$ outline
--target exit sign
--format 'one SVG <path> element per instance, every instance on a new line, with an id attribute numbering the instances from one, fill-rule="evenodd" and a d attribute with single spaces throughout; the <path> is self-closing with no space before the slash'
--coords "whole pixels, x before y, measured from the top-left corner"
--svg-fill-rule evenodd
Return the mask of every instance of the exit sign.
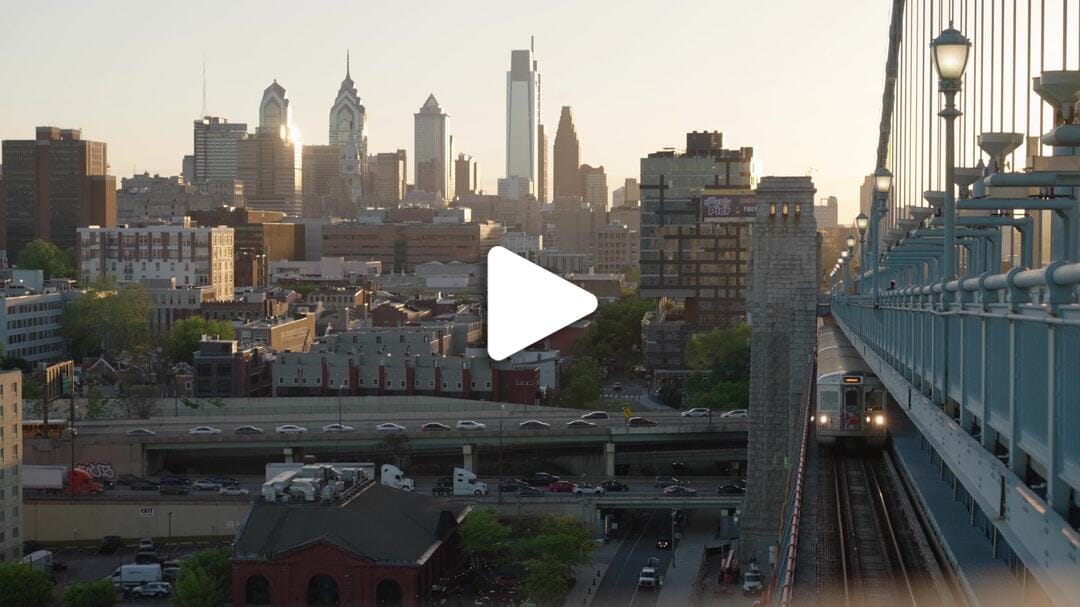
<path id="1" fill-rule="evenodd" d="M 154 507 L 141 507 L 139 512 L 140 516 L 145 517 L 152 517 L 154 514 Z"/>

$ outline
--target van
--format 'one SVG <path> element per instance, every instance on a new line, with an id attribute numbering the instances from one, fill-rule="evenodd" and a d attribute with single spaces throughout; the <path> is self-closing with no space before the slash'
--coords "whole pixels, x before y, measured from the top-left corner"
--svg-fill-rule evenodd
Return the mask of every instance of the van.
<path id="1" fill-rule="evenodd" d="M 155 563 L 153 564 L 145 564 L 123 565 L 117 568 L 109 578 L 117 588 L 127 588 L 150 582 L 162 581 L 162 569 L 160 564 Z"/>

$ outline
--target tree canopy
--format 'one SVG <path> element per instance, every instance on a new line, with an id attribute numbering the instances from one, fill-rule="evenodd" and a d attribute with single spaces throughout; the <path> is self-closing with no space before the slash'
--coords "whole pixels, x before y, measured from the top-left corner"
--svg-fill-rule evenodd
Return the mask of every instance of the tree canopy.
<path id="1" fill-rule="evenodd" d="M 470 557 L 495 561 L 501 557 L 507 549 L 510 532 L 509 527 L 500 522 L 497 510 L 493 508 L 481 508 L 470 513 L 459 529 L 463 551 Z"/>
<path id="2" fill-rule="evenodd" d="M 33 269 L 42 270 L 46 279 L 55 278 L 72 278 L 75 274 L 74 250 L 62 250 L 54 244 L 46 240 L 36 239 L 27 244 L 19 254 L 17 266 L 20 269 Z"/>
<path id="3" fill-rule="evenodd" d="M 128 283 L 117 286 L 110 280 L 99 280 L 87 286 L 86 293 L 68 302 L 63 318 L 61 332 L 70 341 L 72 354 L 78 359 L 104 354 L 114 355 L 148 345 L 150 337 L 149 322 L 152 306 L 148 293 L 142 284 Z"/>
<path id="4" fill-rule="evenodd" d="M 623 371 L 640 361 L 641 318 L 654 306 L 653 302 L 639 298 L 633 295 L 627 295 L 616 301 L 600 305 L 584 335 L 577 341 L 574 352 L 575 356 L 592 358 L 602 364 L 610 364 L 615 372 Z"/>
<path id="5" fill-rule="evenodd" d="M 54 585 L 47 574 L 21 563 L 0 564 L 0 607 L 45 607 L 52 604 Z"/>
<path id="6" fill-rule="evenodd" d="M 192 362 L 194 354 L 203 335 L 217 336 L 222 339 L 234 339 L 234 333 L 230 324 L 226 321 L 214 320 L 208 320 L 200 316 L 192 316 L 192 317 L 175 322 L 169 332 L 166 345 L 167 357 L 174 362 Z"/>
<path id="7" fill-rule="evenodd" d="M 561 605 L 570 587 L 569 581 L 565 566 L 557 559 L 549 555 L 545 555 L 528 561 L 528 574 L 525 585 L 529 598 L 542 606 L 549 606 Z"/>
<path id="8" fill-rule="evenodd" d="M 65 607 L 110 607 L 116 604 L 118 600 L 117 592 L 111 580 L 106 579 L 89 582 L 72 584 L 64 591 L 63 602 Z"/>
<path id="9" fill-rule="evenodd" d="M 686 407 L 707 407 L 717 409 L 746 408 L 749 398 L 750 339 L 750 327 L 746 324 L 728 328 L 718 328 L 694 335 L 687 344 L 686 357 L 688 365 L 693 369 L 708 372 L 691 377 L 686 386 L 687 397 L 685 403 Z"/>
<path id="10" fill-rule="evenodd" d="M 202 607 L 222 605 L 227 602 L 230 588 L 231 566 L 229 559 L 229 552 L 227 548 L 215 548 L 196 553 L 193 557 L 182 564 L 174 590 L 173 603 L 178 607 Z"/>

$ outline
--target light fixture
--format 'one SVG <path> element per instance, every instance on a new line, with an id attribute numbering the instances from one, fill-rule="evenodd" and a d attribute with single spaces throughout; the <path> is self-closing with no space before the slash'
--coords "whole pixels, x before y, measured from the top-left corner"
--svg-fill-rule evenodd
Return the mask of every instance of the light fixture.
<path id="1" fill-rule="evenodd" d="M 891 189 L 893 175 L 886 167 L 879 167 L 874 173 L 874 181 L 876 193 L 887 194 Z"/>
<path id="2" fill-rule="evenodd" d="M 847 259 L 849 255 L 849 250 L 845 249 L 841 251 L 841 258 L 845 260 Z"/>
<path id="3" fill-rule="evenodd" d="M 942 31 L 940 35 L 931 42 L 932 55 L 935 67 L 940 79 L 953 81 L 960 80 L 964 74 L 968 60 L 971 43 L 962 33 L 952 27 L 950 22 L 950 27 Z"/>
<path id="4" fill-rule="evenodd" d="M 827 415 L 821 415 L 819 418 L 819 424 L 824 425 L 828 423 L 829 419 Z"/>
<path id="5" fill-rule="evenodd" d="M 797 216 L 801 216 L 801 204 L 800 202 L 796 202 L 794 206 L 795 210 L 795 215 Z"/>
<path id="6" fill-rule="evenodd" d="M 879 426 L 880 426 L 884 425 L 885 421 L 885 419 L 884 415 L 879 414 L 874 417 L 874 423 Z"/>
<path id="7" fill-rule="evenodd" d="M 789 211 L 789 206 L 788 202 L 783 202 L 782 205 L 782 215 L 786 217 L 788 215 Z"/>
<path id="8" fill-rule="evenodd" d="M 849 234 L 846 240 L 846 244 L 849 249 L 853 248 L 856 244 L 856 240 L 854 236 Z"/>
<path id="9" fill-rule="evenodd" d="M 769 206 L 769 212 L 770 216 L 775 216 L 776 214 L 776 202 L 774 201 L 770 201 Z"/>

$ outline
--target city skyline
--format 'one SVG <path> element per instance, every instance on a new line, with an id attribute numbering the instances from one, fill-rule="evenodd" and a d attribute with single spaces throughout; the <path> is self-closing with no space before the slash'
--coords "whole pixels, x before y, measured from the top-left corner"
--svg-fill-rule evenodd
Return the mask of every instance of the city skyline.
<path id="1" fill-rule="evenodd" d="M 427 20 L 414 22 L 412 12 L 393 6 L 343 8 L 344 14 L 304 13 L 282 23 L 259 15 L 277 14 L 263 5 L 244 3 L 215 8 L 209 20 L 199 4 L 171 20 L 170 37 L 139 22 L 138 11 L 115 6 L 107 20 L 98 9 L 55 4 L 11 10 L 0 46 L 35 49 L 32 58 L 6 69 L 7 110 L 0 114 L 0 138 L 22 137 L 34 125 L 81 128 L 86 137 L 110 144 L 111 173 L 119 178 L 138 172 L 180 174 L 182 155 L 191 153 L 190 125 L 202 108 L 202 61 L 207 56 L 207 113 L 256 125 L 259 93 L 275 78 L 289 91 L 290 110 L 302 144 L 326 144 L 326 113 L 341 82 L 345 53 L 352 52 L 351 72 L 362 103 L 368 108 L 368 153 L 388 152 L 411 145 L 416 101 L 433 92 L 453 113 L 455 147 L 477 159 L 481 189 L 493 193 L 505 167 L 505 75 L 511 50 L 527 48 L 534 35 L 542 82 L 540 124 L 557 125 L 561 105 L 573 106 L 586 163 L 605 166 L 613 184 L 638 175 L 640 157 L 664 147 L 680 147 L 680 133 L 702 129 L 723 131 L 730 145 L 755 147 L 763 174 L 812 174 L 821 194 L 839 196 L 842 218 L 857 213 L 856 188 L 872 163 L 872 128 L 880 111 L 880 98 L 867 92 L 883 79 L 884 48 L 879 30 L 887 28 L 887 8 L 852 1 L 810 8 L 791 2 L 741 9 L 736 20 L 728 7 L 702 2 L 672 7 L 604 3 L 581 6 L 557 2 L 531 20 L 522 9 L 490 3 L 469 6 L 486 15 L 483 36 L 459 36 L 461 16 L 447 6 L 426 6 Z M 77 55 L 67 45 L 41 45 L 32 34 L 47 22 L 58 40 L 92 26 L 97 35 Z M 716 22 L 706 36 L 666 36 L 661 52 L 647 40 L 703 19 Z M 55 81 L 57 72 L 86 101 L 76 105 L 43 83 Z M 361 36 L 347 29 L 349 23 L 379 23 Z M 856 22 L 882 24 L 878 29 L 837 25 Z M 754 57 L 740 65 L 725 61 L 726 56 Z M 256 27 L 239 30 L 233 26 L 240 18 Z M 274 39 L 295 40 L 297 44 L 271 45 Z M 96 66 L 112 64 L 124 69 L 102 70 Z M 721 79 L 710 73 L 710 65 L 724 74 Z M 819 151 L 831 149 L 826 165 Z M 731 81 L 742 83 L 732 95 Z"/>

